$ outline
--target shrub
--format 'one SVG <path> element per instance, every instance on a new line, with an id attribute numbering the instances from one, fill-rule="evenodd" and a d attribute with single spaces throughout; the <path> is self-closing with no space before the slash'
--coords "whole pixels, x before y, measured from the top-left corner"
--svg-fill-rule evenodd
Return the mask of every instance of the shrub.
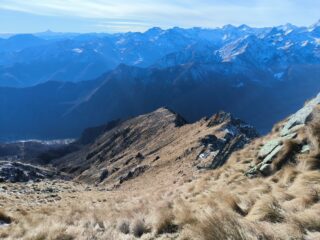
<path id="1" fill-rule="evenodd" d="M 129 234 L 130 232 L 130 223 L 126 220 L 124 220 L 120 222 L 118 226 L 118 230 L 124 234 Z"/>
<path id="2" fill-rule="evenodd" d="M 157 234 L 172 233 L 177 232 L 178 228 L 178 225 L 174 224 L 174 216 L 171 208 L 169 207 L 171 206 L 169 206 L 165 207 L 159 208 L 155 214 L 155 220 L 154 227 Z"/>
<path id="3" fill-rule="evenodd" d="M 145 222 L 144 220 L 138 219 L 139 220 L 135 220 L 133 224 L 132 230 L 132 234 L 136 237 L 140 238 L 143 234 L 149 232 L 149 229 L 146 227 Z"/>

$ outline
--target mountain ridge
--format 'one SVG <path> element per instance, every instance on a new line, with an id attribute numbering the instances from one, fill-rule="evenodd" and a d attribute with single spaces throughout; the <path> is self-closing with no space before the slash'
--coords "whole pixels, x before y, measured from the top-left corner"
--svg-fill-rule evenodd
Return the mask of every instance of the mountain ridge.
<path id="1" fill-rule="evenodd" d="M 166 108 L 162 107 L 150 113 L 142 115 L 117 123 L 110 128 L 104 130 L 98 134 L 94 140 L 75 151 L 60 158 L 54 159 L 48 163 L 60 171 L 73 175 L 75 180 L 93 184 L 100 184 L 112 189 L 122 186 L 125 182 L 142 175 L 151 176 L 156 172 L 160 175 L 167 172 L 161 168 L 179 169 L 179 164 L 194 166 L 189 169 L 184 169 L 188 176 L 199 169 L 209 169 L 217 168 L 223 165 L 232 152 L 238 150 L 258 136 L 254 128 L 224 112 L 220 112 L 209 118 L 204 118 L 194 123 L 188 123 L 178 114 Z M 191 159 L 196 157 L 196 161 Z"/>
<path id="2" fill-rule="evenodd" d="M 287 25 L 270 28 L 253 28 L 246 26 L 238 26 L 227 25 L 221 28 L 208 29 L 204 28 L 195 28 L 185 29 L 177 27 L 165 30 L 157 28 L 141 33 L 132 32 L 117 34 L 87 34 L 71 36 L 67 33 L 65 38 L 51 39 L 42 39 L 40 34 L 34 36 L 37 40 L 16 52 L 5 47 L 7 43 L 14 42 L 14 38 L 22 38 L 27 35 L 17 35 L 7 39 L 2 39 L 0 46 L 0 86 L 31 86 L 48 80 L 81 81 L 96 78 L 104 72 L 111 70 L 122 63 L 129 65 L 144 67 L 150 67 L 168 55 L 183 51 L 188 51 L 189 47 L 197 49 L 197 45 L 208 50 L 204 57 L 209 57 L 211 52 L 216 51 L 248 36 L 255 37 L 260 41 L 269 40 L 274 42 L 271 48 L 277 48 L 289 41 L 295 44 L 305 44 L 306 40 L 317 52 L 319 35 L 317 31 L 318 27 L 310 28 Z M 34 66 L 51 66 L 45 72 Z M 23 72 L 28 68 L 30 73 Z M 42 43 L 37 45 L 38 40 Z M 20 44 L 16 50 L 21 48 Z"/>
<path id="3" fill-rule="evenodd" d="M 263 84 L 249 80 L 247 74 L 220 74 L 212 65 L 194 64 L 159 69 L 155 68 L 141 68 L 122 64 L 116 69 L 105 74 L 96 80 L 77 83 L 49 82 L 38 86 L 23 89 L 5 88 L 0 88 L 1 95 L 0 100 L 0 126 L 3 139 L 12 137 L 17 139 L 30 138 L 71 138 L 78 137 L 82 130 L 90 126 L 100 125 L 115 119 L 124 119 L 154 110 L 162 106 L 166 106 L 183 115 L 189 121 L 194 121 L 223 109 L 256 126 L 262 132 L 267 132 L 274 123 L 300 107 L 304 101 L 317 93 L 320 88 L 319 82 L 313 77 L 320 72 L 315 65 L 302 65 L 292 66 L 287 75 L 287 80 L 283 81 L 275 80 L 269 75 L 274 84 Z M 50 116 L 47 115 L 48 106 L 51 106 Z M 272 105 L 274 108 L 264 108 L 266 104 Z M 36 122 L 37 129 L 33 129 Z M 33 96 L 30 100 L 29 94 Z M 24 111 L 28 107 L 29 111 Z"/>

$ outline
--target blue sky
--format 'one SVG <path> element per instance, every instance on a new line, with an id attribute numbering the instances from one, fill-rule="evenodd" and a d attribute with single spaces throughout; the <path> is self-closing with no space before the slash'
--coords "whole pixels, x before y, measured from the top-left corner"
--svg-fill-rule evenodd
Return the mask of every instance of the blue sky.
<path id="1" fill-rule="evenodd" d="M 0 0 L 0 33 L 16 33 L 39 32 L 49 29 L 53 31 L 64 32 L 110 32 L 143 31 L 154 26 L 165 28 L 176 26 L 183 27 L 192 27 L 196 26 L 213 28 L 222 26 L 226 24 L 233 24 L 235 25 L 246 24 L 253 26 L 271 26 L 284 24 L 289 22 L 298 25 L 308 26 L 317 21 L 320 17 L 320 1 L 316 0 L 133 0 L 30 0 Z"/>

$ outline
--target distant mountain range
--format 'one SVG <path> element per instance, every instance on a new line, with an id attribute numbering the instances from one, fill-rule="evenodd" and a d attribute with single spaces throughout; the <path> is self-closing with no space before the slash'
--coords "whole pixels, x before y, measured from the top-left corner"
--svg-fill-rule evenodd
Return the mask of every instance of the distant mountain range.
<path id="1" fill-rule="evenodd" d="M 273 124 L 299 108 L 305 100 L 314 96 L 320 89 L 320 22 L 309 27 L 297 27 L 289 24 L 271 28 L 254 28 L 244 25 L 237 27 L 230 25 L 214 29 L 204 29 L 198 28 L 186 29 L 176 28 L 165 30 L 158 28 L 152 28 L 144 33 L 102 34 L 57 34 L 50 32 L 33 35 L 16 35 L 9 38 L 0 40 L 0 86 L 0 138 L 5 139 L 30 138 L 54 138 L 77 137 L 84 128 L 102 124 L 108 121 L 125 118 L 152 111 L 162 106 L 166 106 L 183 115 L 189 122 L 221 110 L 227 111 L 257 127 L 259 131 L 263 133 L 269 130 Z"/>
<path id="2" fill-rule="evenodd" d="M 165 68 L 193 62 L 207 63 L 217 65 L 228 63 L 236 66 L 232 71 L 242 71 L 249 68 L 261 70 L 266 74 L 271 74 L 277 79 L 282 79 L 288 68 L 291 64 L 319 64 L 320 24 L 318 23 L 308 27 L 297 27 L 291 24 L 270 28 L 252 28 L 246 25 L 237 26 L 227 25 L 221 28 L 210 29 L 196 28 L 187 29 L 175 28 L 165 30 L 158 28 L 153 28 L 143 33 L 133 32 L 117 34 L 110 34 L 98 33 L 86 34 L 56 33 L 49 31 L 43 33 L 14 35 L 5 39 L 0 39 L 0 86 L 24 87 L 34 85 L 51 80 L 79 82 L 77 81 L 93 79 L 123 63 L 132 66 Z M 259 81 L 258 76 L 253 75 L 251 80 Z"/>

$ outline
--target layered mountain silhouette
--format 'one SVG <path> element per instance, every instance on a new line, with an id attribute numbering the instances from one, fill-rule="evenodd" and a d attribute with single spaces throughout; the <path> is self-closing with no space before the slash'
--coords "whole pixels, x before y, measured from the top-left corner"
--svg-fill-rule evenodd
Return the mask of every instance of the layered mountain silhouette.
<path id="1" fill-rule="evenodd" d="M 222 74 L 210 65 L 202 64 L 188 64 L 175 67 L 161 68 L 141 68 L 123 65 L 95 80 L 76 83 L 50 82 L 33 87 L 16 89 L 17 88 L 0 88 L 0 130 L 2 139 L 39 138 L 63 138 L 78 137 L 83 130 L 89 126 L 96 126 L 115 119 L 124 119 L 154 110 L 162 106 L 166 106 L 183 115 L 187 120 L 192 122 L 221 110 L 227 111 L 256 126 L 259 131 L 263 133 L 268 131 L 274 123 L 302 106 L 305 100 L 315 95 L 320 87 L 320 83 L 314 76 L 319 75 L 320 71 L 315 65 L 291 66 L 287 79 L 282 81 L 268 80 L 270 84 L 266 85 L 251 81 L 249 77 L 244 74 Z"/>
<path id="2" fill-rule="evenodd" d="M 222 110 L 226 111 L 256 126 L 261 133 L 268 132 L 273 124 L 301 106 L 305 100 L 314 96 L 320 89 L 320 84 L 317 79 L 320 74 L 319 24 L 308 27 L 298 27 L 288 24 L 271 28 L 254 28 L 244 25 L 237 27 L 230 25 L 214 29 L 193 28 L 189 29 L 174 28 L 166 30 L 153 28 L 143 33 L 103 34 L 57 34 L 50 32 L 32 35 L 17 35 L 0 41 L 0 87 L 0 136 L 2 140 L 26 138 L 61 138 L 78 137 L 83 129 L 117 119 L 123 119 L 152 111 L 162 106 L 166 106 L 181 114 L 190 122 Z"/>
<path id="3" fill-rule="evenodd" d="M 260 73 L 269 74 L 278 79 L 285 79 L 286 72 L 291 64 L 319 64 L 319 25 L 315 24 L 309 27 L 297 27 L 290 24 L 281 26 L 270 28 L 254 28 L 244 25 L 238 26 L 227 25 L 221 28 L 209 29 L 196 28 L 184 29 L 176 27 L 171 29 L 165 30 L 158 28 L 153 28 L 143 33 L 99 34 L 95 33 L 89 34 L 63 34 L 48 32 L 37 34 L 27 34 L 15 35 L 6 39 L 0 39 L 0 86 L 26 87 L 51 80 L 68 81 L 77 81 L 93 79 L 121 64 L 126 64 L 131 66 L 146 67 L 154 66 L 161 67 L 175 66 L 192 62 L 199 62 L 218 65 L 227 62 L 236 66 L 230 71 L 240 73 L 250 69 L 253 74 L 251 80 L 266 82 Z M 231 69 L 220 69 L 220 73 L 228 73 Z"/>

